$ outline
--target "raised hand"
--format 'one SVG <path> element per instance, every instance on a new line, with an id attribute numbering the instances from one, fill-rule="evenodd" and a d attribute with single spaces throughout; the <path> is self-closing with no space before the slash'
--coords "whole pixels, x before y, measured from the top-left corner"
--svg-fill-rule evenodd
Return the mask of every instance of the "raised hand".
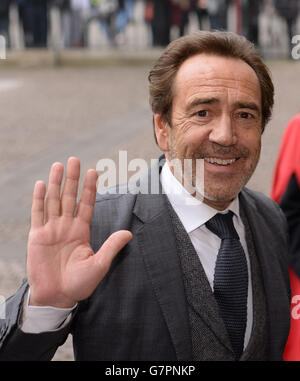
<path id="1" fill-rule="evenodd" d="M 97 171 L 89 170 L 85 177 L 81 196 L 76 213 L 75 213 L 80 173 L 80 161 L 76 158 L 70 158 L 68 162 L 65 182 L 61 194 L 61 187 L 63 178 L 64 168 L 61 163 L 56 163 L 52 166 L 49 177 L 48 191 L 45 183 L 40 181 L 35 184 L 31 215 L 31 226 L 28 243 L 27 262 L 27 275 L 30 288 L 30 305 L 46 305 L 55 307 L 66 308 L 74 306 L 77 302 L 90 296 L 107 272 L 113 259 L 117 254 L 132 238 L 132 234 L 128 231 L 119 231 L 111 235 L 104 243 L 97 253 L 94 253 L 90 245 L 90 223 L 93 213 L 96 194 Z"/>

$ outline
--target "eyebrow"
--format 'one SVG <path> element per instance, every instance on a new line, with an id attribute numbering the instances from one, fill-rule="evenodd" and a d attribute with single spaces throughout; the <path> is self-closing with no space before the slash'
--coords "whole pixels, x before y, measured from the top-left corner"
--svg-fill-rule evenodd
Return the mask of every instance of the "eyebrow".
<path id="1" fill-rule="evenodd" d="M 237 102 L 234 104 L 236 108 L 249 109 L 255 111 L 260 115 L 261 111 L 259 106 L 256 103 L 252 102 Z"/>
<path id="2" fill-rule="evenodd" d="M 188 110 L 190 110 L 200 105 L 209 104 L 213 104 L 220 103 L 220 100 L 217 98 L 212 97 L 210 98 L 197 98 L 191 101 L 187 106 Z"/>

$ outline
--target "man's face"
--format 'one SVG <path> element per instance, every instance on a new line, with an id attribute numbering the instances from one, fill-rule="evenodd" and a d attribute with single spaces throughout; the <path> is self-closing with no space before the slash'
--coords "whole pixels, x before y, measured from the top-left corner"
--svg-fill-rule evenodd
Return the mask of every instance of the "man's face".
<path id="1" fill-rule="evenodd" d="M 261 100 L 261 92 L 258 79 L 253 69 L 242 60 L 211 55 L 200 54 L 187 59 L 180 68 L 176 76 L 173 88 L 174 97 L 172 106 L 171 127 L 155 114 L 156 132 L 159 145 L 165 152 L 168 161 L 176 158 L 181 160 L 190 159 L 194 162 L 198 159 L 204 159 L 204 202 L 218 209 L 225 209 L 248 181 L 255 169 L 259 159 L 261 144 L 262 123 Z"/>

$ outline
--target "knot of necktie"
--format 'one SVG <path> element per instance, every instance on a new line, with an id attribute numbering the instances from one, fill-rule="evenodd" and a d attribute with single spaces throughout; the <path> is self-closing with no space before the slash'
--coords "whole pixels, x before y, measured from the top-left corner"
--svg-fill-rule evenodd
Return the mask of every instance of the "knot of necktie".
<path id="1" fill-rule="evenodd" d="M 209 230 L 215 234 L 221 239 L 238 239 L 239 241 L 239 237 L 237 233 L 233 224 L 233 212 L 229 211 L 227 214 L 223 214 L 219 213 L 217 214 L 207 222 L 206 221 L 206 226 Z"/>

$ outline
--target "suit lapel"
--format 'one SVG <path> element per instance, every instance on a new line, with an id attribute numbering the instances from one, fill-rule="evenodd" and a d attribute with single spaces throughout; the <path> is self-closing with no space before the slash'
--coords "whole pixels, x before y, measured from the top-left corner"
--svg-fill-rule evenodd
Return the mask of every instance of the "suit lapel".
<path id="1" fill-rule="evenodd" d="M 187 308 L 181 269 L 179 260 L 176 251 L 176 247 L 170 219 L 165 204 L 163 195 L 159 194 L 155 195 L 138 195 L 133 213 L 140 219 L 140 226 L 137 230 L 136 234 L 138 241 L 140 250 L 143 256 L 146 268 L 152 283 L 156 297 L 160 306 L 174 346 L 178 360 L 187 361 L 192 358 L 192 353 L 190 331 Z"/>

